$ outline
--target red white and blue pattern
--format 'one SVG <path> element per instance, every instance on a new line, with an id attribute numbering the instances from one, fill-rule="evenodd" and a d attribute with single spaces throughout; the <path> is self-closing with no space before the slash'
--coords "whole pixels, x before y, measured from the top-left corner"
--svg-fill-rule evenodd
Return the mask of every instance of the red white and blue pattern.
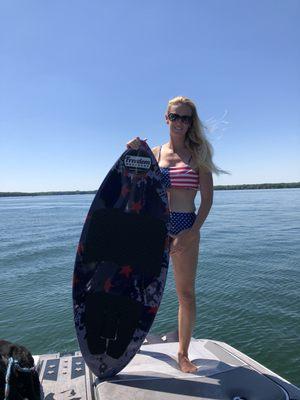
<path id="1" fill-rule="evenodd" d="M 192 169 L 188 166 L 181 166 L 179 167 L 164 167 L 166 168 L 160 167 L 162 175 L 162 179 L 163 183 L 167 189 L 170 188 L 177 188 L 199 190 L 199 175 Z"/>
<path id="2" fill-rule="evenodd" d="M 174 236 L 179 234 L 180 232 L 184 230 L 189 229 L 193 226 L 194 223 L 196 218 L 196 214 L 193 212 L 170 212 L 170 235 Z"/>

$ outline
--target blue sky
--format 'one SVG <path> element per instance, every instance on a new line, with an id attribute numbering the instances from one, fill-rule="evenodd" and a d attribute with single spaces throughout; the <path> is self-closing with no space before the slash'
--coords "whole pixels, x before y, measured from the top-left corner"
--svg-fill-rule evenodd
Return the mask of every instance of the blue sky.
<path id="1" fill-rule="evenodd" d="M 125 143 L 134 136 L 147 137 L 151 147 L 168 141 L 168 130 L 163 119 L 167 101 L 178 94 L 188 96 L 196 102 L 201 119 L 210 127 L 209 137 L 214 147 L 216 164 L 232 173 L 215 178 L 215 184 L 232 184 L 299 181 L 300 72 L 299 30 L 300 0 L 154 0 L 150 1 L 136 0 L 89 1 L 69 0 L 2 0 L 0 6 L 0 191 L 88 190 L 97 188 L 112 165 L 125 148 Z"/>

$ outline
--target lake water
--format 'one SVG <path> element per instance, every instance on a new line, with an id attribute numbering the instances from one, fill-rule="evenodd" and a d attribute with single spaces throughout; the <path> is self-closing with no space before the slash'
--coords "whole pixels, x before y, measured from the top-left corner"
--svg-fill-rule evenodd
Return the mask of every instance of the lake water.
<path id="1" fill-rule="evenodd" d="M 213 208 L 201 232 L 201 245 L 196 287 L 197 295 L 197 319 L 194 336 L 198 338 L 209 338 L 226 342 L 278 373 L 296 385 L 300 384 L 300 189 L 275 190 L 216 191 Z M 0 276 L 1 290 L 0 337 L 23 344 L 35 354 L 74 350 L 78 348 L 73 325 L 71 282 L 76 248 L 86 214 L 93 199 L 93 195 L 76 195 L 72 196 L 53 196 L 0 198 Z M 161 308 L 152 327 L 152 332 L 164 333 L 176 330 L 177 300 L 171 265 Z"/>

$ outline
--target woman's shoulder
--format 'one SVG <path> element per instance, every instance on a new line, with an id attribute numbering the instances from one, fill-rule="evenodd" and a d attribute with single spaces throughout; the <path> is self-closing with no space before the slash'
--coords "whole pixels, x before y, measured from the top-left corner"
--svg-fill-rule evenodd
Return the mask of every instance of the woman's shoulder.
<path id="1" fill-rule="evenodd" d="M 156 146 L 151 149 L 156 158 L 157 158 L 160 152 L 161 146 Z"/>
<path id="2" fill-rule="evenodd" d="M 161 145 L 157 145 L 157 146 L 152 147 L 152 151 L 156 151 L 160 149 L 161 147 Z"/>
<path id="3" fill-rule="evenodd" d="M 155 150 L 156 152 L 165 151 L 165 150 L 168 146 L 167 147 L 168 143 L 164 143 L 164 144 L 159 145 L 152 148 L 153 153 Z"/>

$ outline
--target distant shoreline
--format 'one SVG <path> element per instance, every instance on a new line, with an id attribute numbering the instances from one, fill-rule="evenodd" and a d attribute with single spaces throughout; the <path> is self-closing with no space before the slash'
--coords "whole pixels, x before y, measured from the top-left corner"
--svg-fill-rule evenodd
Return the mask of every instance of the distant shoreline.
<path id="1" fill-rule="evenodd" d="M 292 183 L 272 183 L 254 184 L 232 185 L 220 185 L 214 186 L 214 190 L 251 190 L 255 189 L 259 190 L 260 189 L 277 189 L 296 188 L 300 188 L 300 182 L 294 182 Z M 74 195 L 91 194 L 95 194 L 98 190 L 84 191 L 76 190 L 78 191 L 60 191 L 38 192 L 0 192 L 0 197 L 13 197 L 34 196 L 41 196 L 64 195 Z"/>

